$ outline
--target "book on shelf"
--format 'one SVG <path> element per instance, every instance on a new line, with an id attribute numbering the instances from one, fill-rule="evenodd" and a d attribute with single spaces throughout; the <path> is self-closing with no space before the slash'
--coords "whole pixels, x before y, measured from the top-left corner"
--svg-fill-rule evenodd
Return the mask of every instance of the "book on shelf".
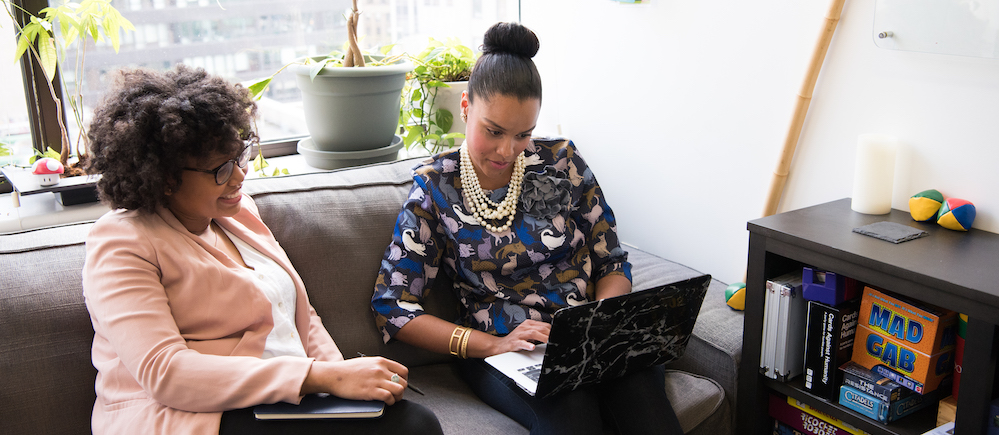
<path id="1" fill-rule="evenodd" d="M 815 301 L 808 301 L 804 358 L 804 384 L 805 390 L 831 401 L 835 401 L 839 394 L 838 388 L 841 383 L 842 374 L 838 369 L 840 365 L 849 360 L 852 353 L 859 314 L 859 298 L 833 306 Z"/>
<path id="2" fill-rule="evenodd" d="M 952 395 L 940 400 L 938 405 L 936 425 L 940 426 L 948 422 L 952 422 L 956 421 L 956 400 Z"/>
<path id="3" fill-rule="evenodd" d="M 303 397 L 299 405 L 283 402 L 255 406 L 253 411 L 256 418 L 260 420 L 305 419 L 361 418 L 372 418 L 381 416 L 384 410 L 385 403 L 380 401 L 363 401 L 346 399 L 327 394 L 310 394 Z"/>
<path id="4" fill-rule="evenodd" d="M 765 303 L 766 314 L 764 328 L 761 371 L 769 378 L 786 381 L 802 373 L 803 367 L 804 336 L 805 332 L 803 328 L 807 311 L 807 305 L 801 293 L 801 271 L 786 274 L 767 281 L 767 293 Z"/>
<path id="5" fill-rule="evenodd" d="M 844 385 L 840 387 L 841 394 L 839 403 L 844 406 L 874 420 L 884 423 L 896 421 L 915 412 L 938 403 L 941 389 L 927 394 L 910 394 L 893 401 L 883 401 L 871 395 L 867 394 L 848 385 Z"/>
<path id="6" fill-rule="evenodd" d="M 878 290 L 868 286 L 863 291 L 859 321 L 851 360 L 866 368 L 874 370 L 900 384 L 921 394 L 925 394 L 936 390 L 953 372 L 953 360 L 957 329 L 957 313 L 919 302 L 894 294 Z"/>
<path id="7" fill-rule="evenodd" d="M 923 435 L 955 435 L 955 422 L 948 422 L 922 434 Z"/>
<path id="8" fill-rule="evenodd" d="M 780 421 L 781 420 L 774 419 L 773 422 L 774 423 L 773 428 L 772 435 L 805 435 L 800 431 L 796 430 L 789 425 Z"/>
<path id="9" fill-rule="evenodd" d="M 847 432 L 854 435 L 868 435 L 868 433 L 823 412 L 819 411 L 804 403 L 788 395 L 787 401 L 790 405 L 825 421 L 838 428 L 842 429 Z"/>
<path id="10" fill-rule="evenodd" d="M 769 399 L 769 415 L 773 418 L 782 422 L 794 429 L 809 435 L 847 435 L 851 433 L 830 423 L 807 412 L 791 405 L 781 396 L 771 393 Z"/>
<path id="11" fill-rule="evenodd" d="M 954 367 L 954 371 L 952 387 L 952 395 L 956 401 L 959 396 L 959 390 L 961 375 L 963 371 L 963 359 L 965 344 L 968 316 L 965 314 L 959 314 L 958 321 L 958 331 L 955 348 Z"/>
<path id="12" fill-rule="evenodd" d="M 832 272 L 822 271 L 808 267 L 804 267 L 802 275 L 803 283 L 803 288 L 802 292 L 806 300 L 820 302 L 832 306 L 838 305 L 849 300 L 856 299 L 859 295 L 856 280 Z"/>
<path id="13" fill-rule="evenodd" d="M 774 367 L 774 354 L 775 348 L 773 344 L 776 340 L 776 320 L 779 304 L 779 290 L 774 280 L 767 280 L 764 296 L 764 307 L 763 326 L 760 359 L 760 373 L 770 378 L 775 378 L 773 369 Z"/>

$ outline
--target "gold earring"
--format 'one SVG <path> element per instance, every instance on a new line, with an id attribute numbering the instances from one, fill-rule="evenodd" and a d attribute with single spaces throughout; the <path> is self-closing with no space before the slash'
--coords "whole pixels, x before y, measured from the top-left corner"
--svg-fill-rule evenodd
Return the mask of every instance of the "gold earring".
<path id="1" fill-rule="evenodd" d="M 463 111 L 462 111 L 460 115 L 462 122 L 467 122 L 467 113 Z"/>

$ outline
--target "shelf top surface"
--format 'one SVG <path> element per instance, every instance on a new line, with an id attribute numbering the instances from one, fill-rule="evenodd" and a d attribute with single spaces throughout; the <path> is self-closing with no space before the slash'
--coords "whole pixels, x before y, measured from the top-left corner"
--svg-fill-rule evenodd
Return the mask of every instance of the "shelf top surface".
<path id="1" fill-rule="evenodd" d="M 868 215 L 855 212 L 850 208 L 851 200 L 846 198 L 839 200 L 754 220 L 747 223 L 750 232 L 793 245 L 809 248 L 819 253 L 862 265 L 868 268 L 923 284 L 965 297 L 971 300 L 999 308 L 999 234 L 974 229 L 966 232 L 949 230 L 934 223 L 915 222 L 907 212 L 893 209 L 888 215 Z M 882 221 L 893 222 L 926 231 L 930 235 L 898 244 L 853 232 L 854 228 Z"/>

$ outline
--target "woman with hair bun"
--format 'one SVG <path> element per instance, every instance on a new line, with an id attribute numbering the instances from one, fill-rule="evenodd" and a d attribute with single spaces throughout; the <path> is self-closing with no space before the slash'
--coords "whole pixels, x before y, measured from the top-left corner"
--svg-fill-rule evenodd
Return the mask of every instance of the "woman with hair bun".
<path id="1" fill-rule="evenodd" d="M 397 362 L 378 357 L 345 359 L 310 303 L 303 283 L 283 249 L 261 219 L 253 200 L 241 191 L 252 146 L 257 140 L 252 121 L 257 109 L 248 90 L 198 69 L 181 66 L 164 73 L 140 69 L 121 71 L 95 114 L 89 132 L 92 169 L 103 174 L 97 185 L 101 200 L 113 208 L 93 225 L 86 239 L 86 257 L 82 275 L 83 292 L 95 332 L 91 357 L 97 372 L 92 423 L 93 434 L 297 434 L 334 433 L 441 434 L 438 420 L 428 409 L 402 399 L 409 370 Z M 350 399 L 383 401 L 389 405 L 380 419 L 256 421 L 252 406 L 280 401 L 297 403 L 310 393 L 326 393 Z"/>
<path id="2" fill-rule="evenodd" d="M 459 150 L 442 152 L 413 168 L 414 185 L 400 212 L 376 282 L 371 306 L 385 342 L 395 339 L 437 352 L 456 356 L 460 373 L 481 399 L 531 430 L 531 434 L 568 434 L 603 433 L 606 428 L 621 434 L 681 434 L 681 429 L 664 390 L 664 370 L 662 366 L 634 372 L 617 379 L 544 398 L 532 397 L 482 360 L 486 357 L 510 351 L 529 350 L 548 340 L 552 316 L 559 308 L 631 292 L 631 266 L 616 234 L 616 220 L 594 176 L 572 142 L 564 139 L 532 138 L 542 101 L 542 81 L 532 58 L 541 47 L 535 33 L 518 23 L 497 23 L 486 32 L 482 50 L 461 100 L 461 118 L 467 122 L 466 139 Z M 425 314 L 422 306 L 440 272 L 450 277 L 463 310 L 454 322 Z"/>

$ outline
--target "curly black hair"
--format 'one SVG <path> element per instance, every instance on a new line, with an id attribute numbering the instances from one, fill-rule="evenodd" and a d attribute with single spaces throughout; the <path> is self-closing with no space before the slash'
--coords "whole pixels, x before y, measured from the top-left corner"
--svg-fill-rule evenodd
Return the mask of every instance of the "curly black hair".
<path id="1" fill-rule="evenodd" d="M 178 187 L 181 181 L 181 173 L 189 158 L 205 159 L 220 155 L 235 155 L 248 142 L 253 143 L 259 140 L 252 127 L 257 106 L 246 88 L 209 74 L 202 69 L 178 65 L 173 71 L 159 72 L 141 68 L 121 70 L 116 74 L 111 88 L 95 111 L 88 134 L 91 146 L 87 172 L 103 174 L 97 185 L 100 199 L 113 208 L 152 212 L 158 207 L 167 203 L 166 190 Z"/>
<path id="2" fill-rule="evenodd" d="M 523 100 L 536 98 L 540 101 L 542 97 L 542 85 L 540 75 L 532 59 L 540 49 L 540 42 L 535 33 L 521 24 L 513 22 L 499 22 L 490 27 L 484 35 L 484 41 L 481 47 L 482 54 L 475 64 L 468 82 L 468 100 L 472 101 L 479 96 L 488 99 L 495 95 L 505 95 Z"/>

